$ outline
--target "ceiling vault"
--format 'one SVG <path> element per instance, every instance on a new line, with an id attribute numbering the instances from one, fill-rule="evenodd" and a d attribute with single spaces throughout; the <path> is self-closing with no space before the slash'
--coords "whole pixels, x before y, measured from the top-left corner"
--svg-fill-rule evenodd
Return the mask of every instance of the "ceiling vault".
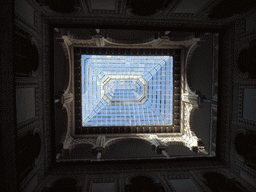
<path id="1" fill-rule="evenodd" d="M 101 160 L 102 154 L 106 148 L 115 143 L 127 140 L 138 139 L 142 139 L 149 143 L 155 149 L 156 153 L 164 155 L 164 158 L 172 158 L 166 153 L 166 149 L 169 144 L 174 145 L 180 145 L 181 143 L 195 153 L 200 153 L 203 155 L 211 155 L 204 148 L 202 142 L 190 128 L 190 117 L 191 111 L 200 107 L 200 96 L 190 90 L 186 76 L 186 72 L 191 55 L 197 44 L 202 39 L 198 38 L 192 38 L 191 40 L 179 41 L 170 41 L 168 37 L 163 36 L 152 41 L 144 43 L 130 44 L 120 43 L 115 43 L 109 38 L 105 38 L 98 34 L 95 36 L 86 40 L 72 38 L 70 36 L 62 36 L 68 52 L 69 57 L 70 80 L 69 85 L 62 98 L 62 103 L 68 114 L 68 124 L 66 138 L 63 144 L 65 152 L 69 154 L 73 147 L 78 144 L 89 144 L 93 145 L 93 149 L 97 154 L 97 160 Z M 174 48 L 178 48 L 182 50 L 181 55 L 181 91 L 180 99 L 181 97 L 180 113 L 175 113 L 180 115 L 179 124 L 174 126 L 170 125 L 170 129 L 175 129 L 175 126 L 178 126 L 180 131 L 176 132 L 161 132 L 162 127 L 156 132 L 158 128 L 151 126 L 137 127 L 137 131 L 134 133 L 107 134 L 109 133 L 101 134 L 79 135 L 75 135 L 74 100 L 74 84 L 75 86 L 74 78 L 74 47 L 98 47 L 109 48 L 116 47 L 124 49 L 132 47 L 135 50 L 141 48 L 166 48 L 170 49 Z M 111 83 L 111 77 L 108 81 L 103 84 Z M 146 135 L 144 130 L 147 130 Z"/>

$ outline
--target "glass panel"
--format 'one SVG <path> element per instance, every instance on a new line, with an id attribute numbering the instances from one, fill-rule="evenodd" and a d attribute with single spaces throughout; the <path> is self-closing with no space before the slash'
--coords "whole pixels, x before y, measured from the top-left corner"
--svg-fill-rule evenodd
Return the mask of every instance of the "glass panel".
<path id="1" fill-rule="evenodd" d="M 173 57 L 169 56 L 121 56 L 87 55 L 82 55 L 81 65 L 82 91 L 82 126 L 124 126 L 129 125 L 133 126 L 140 125 L 172 125 L 172 119 L 170 116 L 172 113 L 172 101 L 173 103 L 172 92 L 173 83 L 172 81 Z"/>

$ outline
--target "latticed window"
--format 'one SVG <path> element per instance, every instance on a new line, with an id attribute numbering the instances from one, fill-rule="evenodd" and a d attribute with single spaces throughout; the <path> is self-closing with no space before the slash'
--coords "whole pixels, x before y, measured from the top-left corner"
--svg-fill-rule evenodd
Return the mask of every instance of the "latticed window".
<path id="1" fill-rule="evenodd" d="M 180 127 L 180 50 L 176 49 L 127 49 L 105 48 L 80 48 L 78 47 L 74 49 L 75 85 L 75 128 L 76 134 L 116 133 L 157 133 L 180 132 Z"/>
<path id="2" fill-rule="evenodd" d="M 172 68 L 173 64 L 173 56 L 130 56 L 98 55 L 82 55 L 81 60 L 81 81 L 82 87 L 81 91 L 82 103 L 82 126 L 119 126 L 154 125 L 172 125 L 173 84 L 172 78 L 173 74 Z"/>

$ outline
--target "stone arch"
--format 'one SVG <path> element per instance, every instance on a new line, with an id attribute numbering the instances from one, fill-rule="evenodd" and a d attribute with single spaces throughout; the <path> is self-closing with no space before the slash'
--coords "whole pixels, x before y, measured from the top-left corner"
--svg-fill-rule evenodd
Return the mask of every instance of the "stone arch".
<path id="1" fill-rule="evenodd" d="M 163 185 L 155 180 L 157 179 L 152 177 L 144 174 L 141 175 L 137 175 L 132 177 L 127 178 L 129 179 L 128 183 L 125 187 L 125 190 L 129 192 L 138 191 L 148 191 L 148 192 L 152 191 L 156 191 L 163 192 L 165 191 Z"/>
<path id="2" fill-rule="evenodd" d="M 83 143 L 78 143 L 72 144 L 68 147 L 68 151 L 65 151 L 63 155 L 64 155 L 64 158 L 69 159 L 92 159 L 96 158 L 95 150 L 94 152 L 93 150 L 94 144 L 90 142 L 81 142 Z"/>
<path id="3" fill-rule="evenodd" d="M 234 144 L 237 154 L 244 158 L 244 164 L 248 167 L 252 168 L 252 169 L 256 170 L 256 131 L 246 130 L 246 134 L 242 133 L 237 133 L 234 140 L 235 144 L 235 146 Z"/>
<path id="4" fill-rule="evenodd" d="M 38 73 L 38 69 L 41 62 L 40 61 L 41 58 L 39 45 L 38 44 L 35 38 L 29 33 L 25 31 L 17 26 L 15 26 L 14 39 L 14 50 L 15 54 L 14 57 L 14 62 L 15 76 L 20 77 L 35 77 Z"/>
<path id="5" fill-rule="evenodd" d="M 225 191 L 229 192 L 236 191 L 241 191 L 241 188 L 237 187 L 239 186 L 239 182 L 238 182 L 234 179 L 229 176 L 228 175 L 221 172 L 215 171 L 211 171 L 213 172 L 207 172 L 203 173 L 203 181 L 211 190 L 216 191 Z"/>
<path id="6" fill-rule="evenodd" d="M 63 176 L 65 177 L 62 177 L 56 178 L 51 181 L 47 184 L 47 190 L 50 192 L 52 191 L 53 192 L 57 190 L 69 190 L 80 191 L 82 188 L 82 184 L 81 180 L 77 177 Z"/>
<path id="7" fill-rule="evenodd" d="M 226 1 L 222 1 L 215 6 L 215 7 L 211 9 L 209 13 L 208 18 L 213 19 L 227 19 L 237 15 L 240 14 L 247 12 L 251 8 L 256 6 L 256 2 L 254 1 L 248 1 L 244 2 L 239 0 L 224 0 Z"/>
<path id="8" fill-rule="evenodd" d="M 212 39 L 213 35 L 208 33 L 204 33 L 206 34 L 195 34 L 201 38 L 197 38 L 197 41 L 194 41 L 194 44 L 190 46 L 187 50 L 185 64 L 185 69 L 184 73 L 185 75 L 184 79 L 185 85 L 186 90 L 185 88 L 186 93 L 198 91 L 202 92 L 202 94 L 207 96 L 210 97 L 211 95 L 212 85 L 211 87 L 212 82 L 211 77 L 213 69 L 213 63 L 211 58 L 213 57 L 212 50 Z M 203 82 L 205 83 L 200 83 Z"/>
<path id="9" fill-rule="evenodd" d="M 125 185 L 132 184 L 131 179 L 135 178 L 136 177 L 140 177 L 141 176 L 150 178 L 153 182 L 154 183 L 160 183 L 159 179 L 155 176 L 153 175 L 148 175 L 144 173 L 137 173 L 135 174 L 134 174 L 126 178 L 128 179 L 125 180 L 125 184 L 127 184 Z"/>
<path id="10" fill-rule="evenodd" d="M 117 138 L 107 141 L 103 147 L 104 149 L 102 154 L 102 158 L 107 159 L 114 159 L 118 158 L 123 159 L 133 159 L 142 158 L 159 157 L 164 155 L 160 154 L 159 154 L 154 151 L 153 148 L 154 143 L 149 141 L 149 140 L 141 138 L 137 138 L 131 137 L 133 138 Z"/>
<path id="11" fill-rule="evenodd" d="M 34 69 L 32 69 L 32 76 L 34 77 L 38 75 L 41 67 L 41 56 L 40 52 L 41 54 L 42 52 L 39 45 L 37 41 L 34 37 L 32 37 L 31 42 L 32 46 L 34 47 L 34 51 L 33 55 L 35 56 L 35 60 L 36 62 L 34 66 L 33 65 Z"/>
<path id="12" fill-rule="evenodd" d="M 40 131 L 39 129 L 31 129 L 22 137 L 18 139 L 18 158 L 17 167 L 20 180 L 24 180 L 33 170 L 39 162 L 41 158 L 40 158 L 42 154 L 41 152 L 43 151 L 42 148 L 43 147 L 42 142 Z"/>
<path id="13" fill-rule="evenodd" d="M 69 92 L 70 91 L 72 86 L 71 87 L 72 81 L 72 70 L 75 70 L 72 67 L 71 55 L 68 42 L 68 40 L 69 42 L 68 37 L 64 36 L 66 37 L 63 37 L 64 41 L 62 44 L 63 49 L 65 54 L 65 61 L 67 61 L 68 65 L 68 75 L 69 73 L 68 77 L 69 75 L 67 86 L 65 90 L 63 95 Z"/>
<path id="14" fill-rule="evenodd" d="M 240 132 L 241 133 L 237 133 L 234 140 L 235 151 L 236 151 L 238 155 L 243 156 L 245 155 L 245 151 L 244 150 L 246 147 L 245 138 L 245 134 Z"/>
<path id="15" fill-rule="evenodd" d="M 85 142 L 79 143 L 74 143 L 70 145 L 68 149 L 72 151 L 73 150 L 78 147 L 82 145 L 91 145 L 92 147 L 90 148 L 94 148 L 97 146 L 95 144 L 89 141 Z"/>
<path id="16" fill-rule="evenodd" d="M 247 43 L 242 46 L 238 51 L 237 57 L 236 60 L 236 67 L 238 71 L 238 74 L 244 78 L 256 79 L 256 68 L 255 64 L 256 60 L 255 54 L 256 50 L 256 39 L 254 39 Z"/>
<path id="17" fill-rule="evenodd" d="M 72 124 L 71 116 L 71 112 L 70 105 L 64 105 L 62 106 L 66 109 L 67 115 L 67 130 L 65 135 L 65 139 L 64 142 L 68 140 L 69 139 L 71 135 L 71 130 L 72 132 L 71 127 L 71 122 Z M 63 143 L 64 145 L 64 148 L 68 148 L 67 147 L 65 144 L 65 143 Z"/>
<path id="18" fill-rule="evenodd" d="M 39 163 L 40 160 L 42 155 L 43 147 L 43 142 L 41 138 L 41 132 L 40 130 L 36 128 L 35 130 L 34 128 L 33 134 L 34 138 L 33 141 L 33 145 L 35 152 L 35 164 Z"/>
<path id="19" fill-rule="evenodd" d="M 114 138 L 107 141 L 104 145 L 104 147 L 108 147 L 112 145 L 123 141 L 136 140 L 141 140 L 146 141 L 144 142 L 151 144 L 149 145 L 154 145 L 154 143 L 149 140 L 145 138 L 133 137 L 127 137 L 129 138 L 125 137 L 121 137 L 117 138 Z"/>
<path id="20" fill-rule="evenodd" d="M 68 122 L 70 117 L 68 117 L 68 109 L 64 108 L 57 108 L 56 106 L 55 111 L 55 145 L 56 153 L 57 153 L 61 152 L 63 147 L 63 142 L 65 141 L 66 133 L 67 135 L 68 126 Z"/>
<path id="21" fill-rule="evenodd" d="M 145 0 L 138 1 L 134 0 L 131 0 L 127 1 L 127 11 L 130 15 L 135 16 L 150 16 L 157 15 L 163 12 L 163 11 L 171 2 L 172 1 L 160 0 L 161 1 L 154 0 L 149 3 Z"/>
<path id="22" fill-rule="evenodd" d="M 197 107 L 193 107 L 191 111 L 190 112 L 190 126 L 192 130 L 193 125 L 193 121 L 194 115 L 196 111 L 198 108 Z"/>
<path id="23" fill-rule="evenodd" d="M 169 156 L 173 156 L 178 153 L 178 155 L 190 155 L 188 154 L 194 155 L 195 152 L 191 151 L 191 149 L 186 145 L 187 144 L 181 141 L 169 141 L 171 142 L 167 142 L 167 146 L 166 151 L 167 152 Z"/>
<path id="24" fill-rule="evenodd" d="M 106 37 L 104 40 L 109 43 L 120 45 L 131 44 L 138 45 L 145 44 L 149 44 L 155 41 L 155 32 L 150 31 L 136 30 L 119 30 L 121 31 L 113 30 L 105 30 L 103 32 Z M 125 39 L 122 35 L 119 35 L 124 33 L 128 35 L 127 36 Z"/>
<path id="25" fill-rule="evenodd" d="M 239 141 L 241 138 L 242 137 L 246 134 L 246 130 L 242 129 L 238 129 L 240 130 L 237 130 L 233 137 L 232 136 L 233 142 L 234 152 L 237 157 L 240 160 L 238 161 L 244 162 L 245 159 L 244 158 L 241 154 L 241 152 L 239 146 L 237 146 L 239 142 Z"/>
<path id="26" fill-rule="evenodd" d="M 170 41 L 187 41 L 191 40 L 195 38 L 195 32 L 191 32 L 179 31 L 171 31 L 168 35 Z"/>
<path id="27" fill-rule="evenodd" d="M 57 76 L 56 77 L 56 81 L 57 81 L 55 94 L 58 94 L 59 99 L 65 92 L 68 88 L 71 80 L 71 67 L 68 47 L 65 42 L 62 38 L 62 33 L 58 33 L 60 34 L 55 34 L 54 44 L 54 48 L 56 51 L 56 53 L 54 58 L 55 66 L 55 71 L 56 69 L 59 71 Z M 59 94 L 56 91 L 62 92 Z M 59 69 L 61 66 L 61 70 Z"/>
<path id="28" fill-rule="evenodd" d="M 227 177 L 221 173 L 217 172 L 207 172 L 203 174 L 204 179 L 206 179 L 207 184 L 211 189 L 215 189 L 215 187 L 219 186 L 218 188 L 224 189 L 224 190 L 228 189 L 226 181 L 227 181 Z"/>
<path id="29" fill-rule="evenodd" d="M 78 182 L 77 181 L 76 179 L 72 178 L 62 178 L 60 179 L 59 179 L 53 182 L 55 183 L 51 184 L 54 186 L 76 186 Z"/>
<path id="30" fill-rule="evenodd" d="M 249 46 L 249 43 L 245 43 L 241 46 L 240 46 L 238 50 L 237 49 L 235 64 L 235 68 L 239 76 L 243 77 L 244 78 L 248 78 L 248 73 L 245 72 L 245 73 L 240 70 L 239 67 L 239 61 L 241 58 L 239 60 L 240 54 L 243 50 L 247 50 Z"/>
<path id="31" fill-rule="evenodd" d="M 184 75 L 184 80 L 185 84 L 184 89 L 184 93 L 189 93 L 194 92 L 192 91 L 190 86 L 191 86 L 188 81 L 188 77 L 189 73 L 188 75 L 189 68 L 191 61 L 192 56 L 194 52 L 198 46 L 198 41 L 197 41 L 192 45 L 191 45 L 185 54 L 186 54 L 185 57 Z"/>
<path id="32" fill-rule="evenodd" d="M 77 12 L 81 11 L 79 0 L 53 0 L 49 1 L 39 0 L 35 0 L 38 4 L 44 8 L 47 12 L 54 14 L 70 14 L 79 13 Z"/>

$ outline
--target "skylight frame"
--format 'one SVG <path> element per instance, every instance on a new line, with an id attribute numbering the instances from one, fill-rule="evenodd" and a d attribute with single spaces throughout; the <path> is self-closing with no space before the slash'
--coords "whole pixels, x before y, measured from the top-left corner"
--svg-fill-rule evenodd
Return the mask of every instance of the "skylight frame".
<path id="1" fill-rule="evenodd" d="M 103 133 L 107 134 L 116 133 L 151 133 L 153 128 L 155 133 L 159 133 L 180 132 L 179 125 L 179 121 L 174 127 L 174 124 L 170 125 L 147 125 L 129 126 L 131 125 L 123 126 L 97 126 L 83 127 L 81 119 L 82 114 L 81 109 L 82 111 L 81 104 L 81 55 L 85 54 L 86 55 L 116 55 L 133 56 L 131 55 L 140 56 L 162 56 L 166 55 L 174 57 L 173 58 L 173 83 L 176 79 L 180 83 L 179 79 L 174 74 L 175 73 L 174 66 L 180 68 L 181 54 L 181 49 L 130 49 L 102 48 L 78 47 L 74 47 L 75 81 L 75 134 L 79 135 L 82 134 L 96 134 Z M 180 114 L 180 102 L 177 102 L 175 106 L 173 101 L 172 116 L 172 123 L 174 123 L 174 111 L 176 114 Z M 174 88 L 174 83 L 173 86 L 173 93 L 172 97 L 174 102 L 175 97 L 174 96 L 175 91 Z M 179 101 L 180 101 L 180 91 L 179 93 Z"/>

